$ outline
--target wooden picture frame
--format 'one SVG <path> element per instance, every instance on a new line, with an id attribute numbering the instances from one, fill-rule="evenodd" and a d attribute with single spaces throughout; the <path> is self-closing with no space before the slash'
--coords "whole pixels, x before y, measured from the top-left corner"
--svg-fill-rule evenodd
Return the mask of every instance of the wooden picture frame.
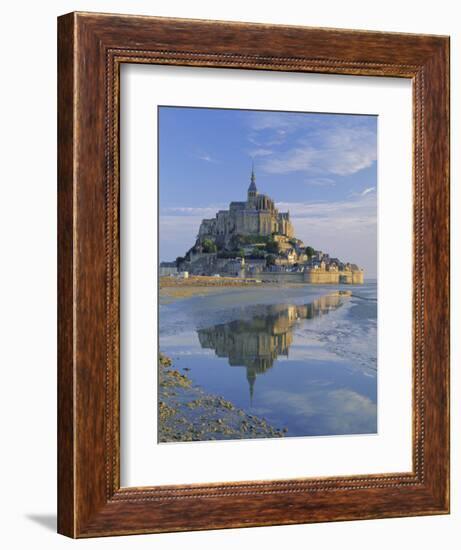
<path id="1" fill-rule="evenodd" d="M 449 513 L 449 37 L 192 20 L 85 13 L 71 13 L 58 19 L 58 140 L 59 150 L 58 173 L 58 315 L 58 532 L 71 537 L 90 537 L 114 535 L 438 514 Z M 119 72 L 121 63 L 136 63 L 398 77 L 413 79 L 414 130 L 413 395 L 413 470 L 390 474 L 177 486 L 120 488 L 119 399 Z"/>

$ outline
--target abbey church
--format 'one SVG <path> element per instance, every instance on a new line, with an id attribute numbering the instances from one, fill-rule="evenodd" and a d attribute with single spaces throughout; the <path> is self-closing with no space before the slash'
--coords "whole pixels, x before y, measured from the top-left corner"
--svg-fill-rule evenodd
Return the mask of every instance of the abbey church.
<path id="1" fill-rule="evenodd" d="M 221 276 L 257 279 L 263 281 L 322 284 L 363 284 L 364 276 L 363 270 L 354 264 L 344 262 L 310 246 L 306 247 L 303 241 L 295 236 L 295 232 L 288 212 L 279 212 L 271 198 L 267 195 L 258 193 L 254 172 L 252 168 L 246 201 L 234 201 L 229 204 L 229 210 L 219 210 L 213 219 L 202 219 L 195 242 L 183 257 L 178 257 L 175 262 L 164 262 L 160 264 L 161 275 L 178 275 L 182 273 L 203 276 Z"/>
<path id="2" fill-rule="evenodd" d="M 199 243 L 211 238 L 221 248 L 229 248 L 232 237 L 238 235 L 268 237 L 274 234 L 284 236 L 290 239 L 294 237 L 294 230 L 290 221 L 289 212 L 279 212 L 271 198 L 266 195 L 257 193 L 254 170 L 252 170 L 250 183 L 246 201 L 231 202 L 228 210 L 220 210 L 213 219 L 203 219 L 200 226 L 198 238 Z"/>

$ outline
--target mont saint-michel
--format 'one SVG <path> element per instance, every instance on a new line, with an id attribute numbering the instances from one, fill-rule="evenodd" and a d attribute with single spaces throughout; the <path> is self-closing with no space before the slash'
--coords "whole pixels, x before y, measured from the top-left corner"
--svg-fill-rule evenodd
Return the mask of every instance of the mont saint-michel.
<path id="1" fill-rule="evenodd" d="M 160 443 L 273 438 L 275 448 L 291 437 L 362 435 L 377 433 L 377 187 L 377 120 L 375 116 L 164 106 L 158 108 L 158 213 L 157 268 L 151 285 L 156 294 L 151 319 L 158 323 L 131 327 L 132 332 L 159 332 L 154 344 L 158 357 L 153 395 L 157 413 L 151 424 L 157 427 L 156 442 Z M 239 461 L 255 460 L 234 446 Z M 221 444 L 212 442 L 205 451 Z"/>
<path id="2" fill-rule="evenodd" d="M 178 257 L 175 262 L 162 262 L 160 266 L 160 275 L 170 275 L 189 274 L 203 276 L 221 276 L 245 278 L 283 283 L 338 284 L 364 284 L 364 271 L 354 263 L 337 258 L 306 244 L 295 235 L 295 229 L 291 221 L 289 212 L 280 212 L 272 198 L 265 194 L 258 192 L 254 170 L 252 169 L 246 200 L 230 202 L 228 210 L 219 210 L 213 218 L 202 220 L 195 244 L 182 257 Z"/>

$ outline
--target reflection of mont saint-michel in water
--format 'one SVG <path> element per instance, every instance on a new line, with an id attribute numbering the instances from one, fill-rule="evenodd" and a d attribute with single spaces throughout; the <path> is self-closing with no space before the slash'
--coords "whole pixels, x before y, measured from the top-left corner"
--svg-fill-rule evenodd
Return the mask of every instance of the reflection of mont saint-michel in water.
<path id="1" fill-rule="evenodd" d="M 351 295 L 347 292 L 325 295 L 307 305 L 288 305 L 282 304 L 262 306 L 257 307 L 254 317 L 249 320 L 237 320 L 207 328 L 198 330 L 198 336 L 202 348 L 213 349 L 218 357 L 228 358 L 229 366 L 246 367 L 246 376 L 249 386 L 250 395 L 253 399 L 256 378 L 273 367 L 274 363 L 278 356 L 288 356 L 289 348 L 293 341 L 293 328 L 296 323 L 305 319 L 312 319 L 320 315 L 325 314 L 342 305 L 344 295 Z"/>
<path id="2" fill-rule="evenodd" d="M 274 295 L 274 289 L 266 287 L 238 289 L 184 301 L 180 309 L 176 303 L 168 304 L 160 315 L 164 315 L 162 349 L 168 359 L 161 359 L 160 417 L 163 422 L 159 438 L 161 442 L 177 441 L 376 433 L 377 405 L 376 364 L 376 283 L 367 283 L 352 292 L 342 289 L 319 296 L 318 287 L 297 286 L 289 289 L 277 288 L 279 296 Z M 162 374 L 166 376 L 171 371 L 171 375 L 162 386 Z"/>

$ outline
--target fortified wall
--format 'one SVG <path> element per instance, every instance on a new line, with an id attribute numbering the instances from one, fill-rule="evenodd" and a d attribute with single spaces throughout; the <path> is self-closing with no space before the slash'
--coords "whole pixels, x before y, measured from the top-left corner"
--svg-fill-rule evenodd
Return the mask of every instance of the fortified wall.
<path id="1" fill-rule="evenodd" d="M 256 278 L 265 282 L 274 282 L 282 284 L 290 283 L 319 284 L 363 284 L 364 280 L 364 275 L 363 271 L 329 271 L 318 269 L 313 270 L 308 270 L 301 272 L 261 272 L 256 275 L 251 273 L 244 273 L 245 278 Z"/>
<path id="2" fill-rule="evenodd" d="M 362 270 L 330 271 L 319 269 L 312 269 L 303 273 L 304 277 L 304 282 L 314 284 L 363 284 L 364 280 L 364 274 Z"/>

